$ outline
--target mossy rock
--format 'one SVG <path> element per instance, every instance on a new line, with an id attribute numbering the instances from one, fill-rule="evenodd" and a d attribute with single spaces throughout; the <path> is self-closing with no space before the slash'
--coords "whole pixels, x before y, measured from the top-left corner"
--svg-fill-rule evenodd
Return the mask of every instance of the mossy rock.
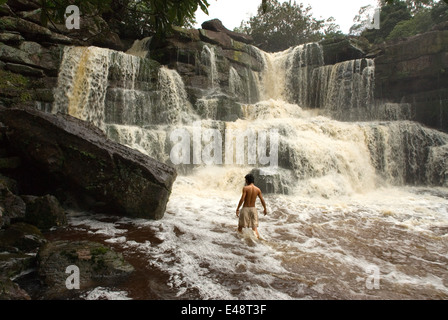
<path id="1" fill-rule="evenodd" d="M 79 280 L 80 290 L 85 290 L 99 285 L 106 286 L 111 283 L 116 284 L 127 277 L 134 271 L 134 267 L 124 260 L 123 255 L 97 242 L 85 241 L 65 241 L 61 240 L 48 243 L 42 247 L 37 256 L 38 262 L 38 273 L 51 291 L 51 295 L 63 295 L 67 293 L 66 281 L 70 274 L 66 272 L 68 267 L 77 267 L 79 270 Z"/>
<path id="2" fill-rule="evenodd" d="M 3 230 L 0 230 L 0 251 L 19 252 L 29 252 L 36 251 L 42 245 L 47 242 L 40 230 L 36 227 L 32 225 L 23 222 L 19 222 L 10 225 L 9 227 Z"/>
<path id="3" fill-rule="evenodd" d="M 24 290 L 19 287 L 20 286 L 8 278 L 4 278 L 0 277 L 0 300 L 31 300 L 30 296 Z"/>

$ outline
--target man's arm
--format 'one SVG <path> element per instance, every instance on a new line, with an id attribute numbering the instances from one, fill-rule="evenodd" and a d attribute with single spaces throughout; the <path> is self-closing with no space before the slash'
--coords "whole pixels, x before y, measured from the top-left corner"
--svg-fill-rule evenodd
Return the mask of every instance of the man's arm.
<path id="1" fill-rule="evenodd" d="M 267 210 L 265 202 L 263 197 L 262 194 L 261 190 L 260 190 L 258 195 L 262 204 L 262 205 L 264 209 L 264 215 L 268 214 L 267 213 Z"/>
<path id="2" fill-rule="evenodd" d="M 237 207 L 236 212 L 237 218 L 239 215 L 239 209 L 241 205 L 242 205 L 244 201 L 246 196 L 246 192 L 245 188 L 243 188 L 242 193 L 242 195 L 239 202 Z"/>

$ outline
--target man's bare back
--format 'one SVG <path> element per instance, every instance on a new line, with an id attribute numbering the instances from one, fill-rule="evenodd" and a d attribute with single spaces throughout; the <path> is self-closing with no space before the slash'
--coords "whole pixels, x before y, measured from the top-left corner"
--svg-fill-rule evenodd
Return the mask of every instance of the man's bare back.
<path id="1" fill-rule="evenodd" d="M 246 178 L 246 186 L 243 187 L 242 193 L 236 212 L 237 217 L 239 217 L 239 208 L 243 203 L 243 208 L 254 208 L 256 216 L 256 213 L 255 205 L 257 197 L 259 197 L 264 209 L 264 215 L 268 214 L 267 213 L 266 205 L 260 189 L 253 184 L 253 176 L 247 174 Z M 252 228 L 258 238 L 259 238 L 258 230 L 256 225 L 253 225 Z M 238 230 L 241 233 L 243 227 L 241 221 L 241 217 L 239 225 Z M 256 219 L 254 224 L 258 224 L 258 217 L 255 217 Z M 248 180 L 248 175 L 250 177 Z"/>
<path id="2" fill-rule="evenodd" d="M 255 207 L 255 203 L 257 198 L 257 196 L 261 195 L 261 190 L 253 184 L 246 186 L 243 189 L 243 195 L 245 195 L 244 200 L 243 207 Z"/>

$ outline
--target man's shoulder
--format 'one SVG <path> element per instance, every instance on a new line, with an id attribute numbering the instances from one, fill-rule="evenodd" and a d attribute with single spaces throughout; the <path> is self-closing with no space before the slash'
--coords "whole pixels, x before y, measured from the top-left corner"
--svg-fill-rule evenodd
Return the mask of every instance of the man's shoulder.
<path id="1" fill-rule="evenodd" d="M 257 193 L 258 192 L 261 192 L 261 189 L 254 185 L 247 185 L 243 187 L 243 190 L 251 190 L 255 189 Z"/>

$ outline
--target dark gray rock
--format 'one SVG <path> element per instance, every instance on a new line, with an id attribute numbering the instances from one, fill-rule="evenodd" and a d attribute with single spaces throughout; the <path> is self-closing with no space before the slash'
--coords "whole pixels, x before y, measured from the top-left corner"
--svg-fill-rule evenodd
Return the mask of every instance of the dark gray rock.
<path id="1" fill-rule="evenodd" d="M 21 74 L 25 76 L 37 77 L 41 77 L 45 76 L 43 70 L 24 65 L 17 64 L 11 63 L 7 63 L 5 67 L 6 70 L 12 71 L 12 72 Z"/>
<path id="2" fill-rule="evenodd" d="M 14 194 L 2 183 L 0 183 L 0 228 L 9 225 L 11 222 L 11 220 L 18 219 L 23 219 L 25 216 L 26 206 L 23 200 L 18 196 Z"/>
<path id="3" fill-rule="evenodd" d="M 341 62 L 351 60 L 360 59 L 364 57 L 365 53 L 368 49 L 368 45 L 358 39 L 346 37 L 341 38 L 331 39 L 321 41 L 320 44 L 322 46 L 324 54 L 324 63 L 327 65 L 332 65 Z"/>
<path id="4" fill-rule="evenodd" d="M 9 227 L 3 230 L 0 230 L 0 251 L 13 252 L 31 252 L 36 251 L 39 247 L 47 242 L 45 238 L 37 227 L 23 222 L 19 222 L 10 225 Z"/>
<path id="5" fill-rule="evenodd" d="M 226 34 L 233 39 L 241 42 L 249 44 L 253 43 L 253 39 L 250 35 L 234 32 L 227 29 L 222 23 L 219 19 L 211 19 L 213 20 L 206 21 L 201 25 L 202 29 L 219 32 L 225 33 Z"/>
<path id="6" fill-rule="evenodd" d="M 87 209 L 96 209 L 106 213 L 118 214 L 149 219 L 159 219 L 163 217 L 170 194 L 172 185 L 177 175 L 174 168 L 142 154 L 138 151 L 109 140 L 101 130 L 86 122 L 70 116 L 49 114 L 36 110 L 5 109 L 0 111 L 0 120 L 8 129 L 6 136 L 10 146 L 27 164 L 34 176 L 34 190 L 26 194 L 58 194 L 47 191 L 59 189 L 80 199 L 91 198 L 95 206 Z"/>
<path id="7" fill-rule="evenodd" d="M 6 278 L 0 277 L 0 300 L 31 300 L 31 299 L 27 292 L 20 288 L 20 286 L 8 278 Z"/>
<path id="8" fill-rule="evenodd" d="M 57 198 L 51 195 L 46 195 L 41 197 L 26 195 L 28 196 L 20 196 L 25 201 L 26 207 L 25 221 L 36 226 L 43 231 L 51 229 L 53 227 L 59 227 L 67 224 L 67 218 L 64 210 L 57 199 Z"/>

